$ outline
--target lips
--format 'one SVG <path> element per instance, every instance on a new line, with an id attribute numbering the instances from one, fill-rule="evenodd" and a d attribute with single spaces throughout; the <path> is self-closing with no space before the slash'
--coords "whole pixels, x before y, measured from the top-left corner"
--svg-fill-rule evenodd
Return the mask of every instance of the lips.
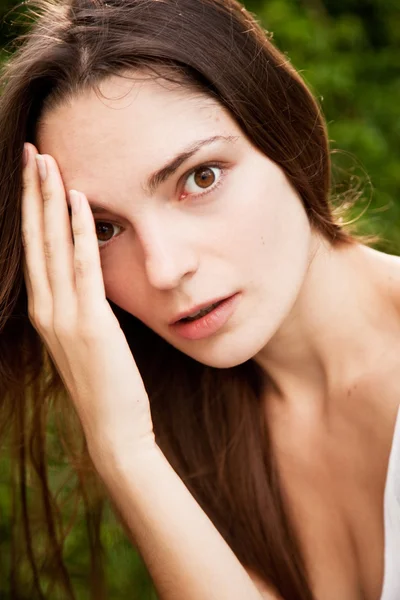
<path id="1" fill-rule="evenodd" d="M 173 325 L 178 322 L 185 318 L 198 312 L 203 309 L 210 307 L 210 306 L 221 302 L 231 297 L 234 294 L 230 294 L 232 295 L 220 297 L 213 300 L 210 300 L 196 306 L 178 315 L 168 324 Z"/>
<path id="2" fill-rule="evenodd" d="M 180 320 L 182 321 L 186 321 L 190 322 L 208 314 L 218 306 L 221 304 L 220 301 L 219 303 L 211 304 L 210 306 L 203 309 L 197 312 L 182 319 Z"/>
<path id="3" fill-rule="evenodd" d="M 240 300 L 241 293 L 239 292 L 219 302 L 217 307 L 204 316 L 188 321 L 184 319 L 177 322 L 170 327 L 174 336 L 193 341 L 200 340 L 208 338 L 223 329 L 236 309 Z"/>

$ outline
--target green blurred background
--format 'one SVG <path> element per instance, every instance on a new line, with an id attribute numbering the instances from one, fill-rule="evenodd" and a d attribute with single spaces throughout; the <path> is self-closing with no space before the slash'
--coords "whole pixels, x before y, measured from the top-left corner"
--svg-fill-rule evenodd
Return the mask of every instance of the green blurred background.
<path id="1" fill-rule="evenodd" d="M 349 186 L 357 186 L 364 192 L 350 212 L 350 218 L 357 220 L 360 233 L 377 233 L 382 240 L 375 246 L 387 252 L 400 255 L 399 221 L 400 217 L 400 8 L 398 0 L 246 0 L 244 5 L 255 14 L 265 29 L 302 75 L 320 101 L 327 120 L 332 149 L 341 151 L 333 153 L 334 179 L 338 192 L 343 192 Z M 115 523 L 112 513 L 108 511 L 101 536 L 106 549 L 106 561 L 109 580 L 109 599 L 156 599 L 143 564 Z M 79 600 L 88 598 L 89 576 L 86 531 L 82 516 L 68 538 L 65 550 L 66 561 L 73 574 Z M 0 466 L 0 599 L 9 598 L 7 571 L 10 553 L 9 526 L 11 501 L 7 476 L 7 464 L 4 458 Z M 13 8 L 18 4 L 10 0 L 0 0 L 1 25 L 0 40 L 3 59 L 10 51 L 12 38 L 22 30 Z M 60 476 L 60 465 L 52 464 L 50 468 L 55 481 Z"/>

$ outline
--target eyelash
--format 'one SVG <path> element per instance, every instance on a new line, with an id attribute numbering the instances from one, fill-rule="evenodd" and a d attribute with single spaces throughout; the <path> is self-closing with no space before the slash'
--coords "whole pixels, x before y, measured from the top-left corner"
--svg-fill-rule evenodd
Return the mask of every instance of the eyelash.
<path id="1" fill-rule="evenodd" d="M 193 197 L 193 195 L 196 200 L 208 194 L 213 192 L 222 185 L 227 170 L 223 164 L 218 162 L 211 163 L 201 164 L 192 169 L 182 177 L 186 183 L 190 176 L 198 171 L 203 168 L 217 168 L 221 170 L 221 174 L 219 180 L 215 184 L 208 188 L 204 192 L 197 194 L 188 194 L 187 197 Z M 103 223 L 107 224 L 123 229 L 122 226 L 114 222 L 103 219 L 95 220 L 95 226 L 99 223 Z M 120 234 L 118 234 L 112 238 L 108 241 L 100 245 L 99 242 L 99 249 L 102 250 L 106 247 L 110 245 Z"/>

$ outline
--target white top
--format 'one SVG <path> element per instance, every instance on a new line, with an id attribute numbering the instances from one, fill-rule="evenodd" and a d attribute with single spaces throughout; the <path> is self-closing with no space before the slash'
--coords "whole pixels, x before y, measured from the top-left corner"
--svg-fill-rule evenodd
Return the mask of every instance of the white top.
<path id="1" fill-rule="evenodd" d="M 384 527 L 385 531 L 384 568 L 384 573 L 383 586 L 381 600 L 400 600 L 400 407 L 399 405 L 396 421 L 391 451 L 389 461 L 384 497 Z"/>

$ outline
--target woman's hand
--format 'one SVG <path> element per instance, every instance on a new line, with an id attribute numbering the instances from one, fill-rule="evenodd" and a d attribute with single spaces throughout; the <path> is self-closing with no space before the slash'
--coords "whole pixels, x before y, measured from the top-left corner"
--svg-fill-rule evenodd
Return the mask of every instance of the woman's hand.
<path id="1" fill-rule="evenodd" d="M 25 253 L 24 272 L 28 295 L 29 318 L 44 342 L 70 395 L 82 424 L 91 456 L 95 464 L 103 461 L 106 456 L 130 455 L 157 448 L 155 441 L 148 397 L 141 377 L 123 332 L 106 298 L 93 217 L 86 197 L 82 194 L 70 194 L 73 239 L 64 186 L 56 161 L 49 154 L 39 158 L 47 175 L 41 181 L 35 160 L 36 148 L 31 144 L 25 144 L 29 157 L 23 173 L 22 222 L 22 234 Z"/>

